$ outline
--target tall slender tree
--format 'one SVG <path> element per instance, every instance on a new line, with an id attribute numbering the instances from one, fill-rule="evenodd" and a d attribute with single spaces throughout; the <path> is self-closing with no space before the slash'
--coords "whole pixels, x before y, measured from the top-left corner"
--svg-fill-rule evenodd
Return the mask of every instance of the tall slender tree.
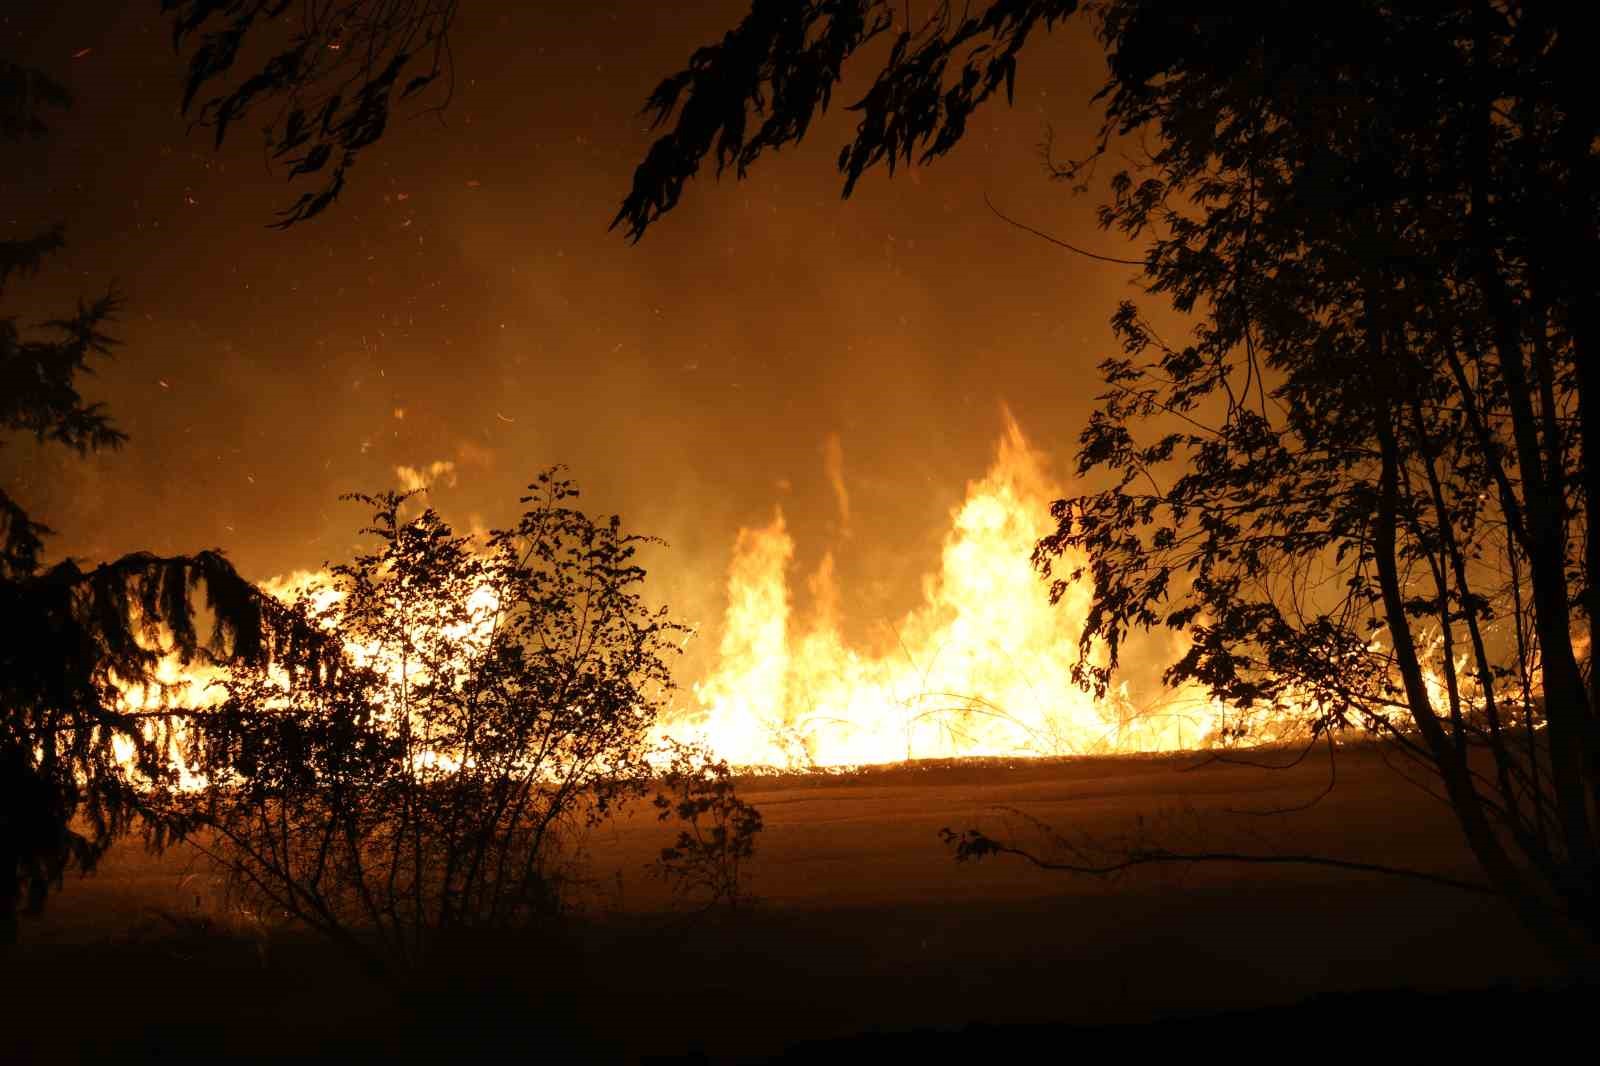
<path id="1" fill-rule="evenodd" d="M 1145 286 L 1197 320 L 1191 344 L 1165 345 L 1131 302 L 1112 318 L 1124 352 L 1103 364 L 1107 390 L 1082 437 L 1079 470 L 1112 472 L 1113 488 L 1057 502 L 1058 528 L 1034 556 L 1056 596 L 1074 579 L 1093 583 L 1078 678 L 1093 689 L 1108 684 L 1129 631 L 1168 626 L 1191 638 L 1168 679 L 1202 681 L 1225 701 L 1307 708 L 1320 735 L 1355 723 L 1381 735 L 1423 769 L 1454 815 L 1492 890 L 1512 903 L 1537 938 L 1576 970 L 1600 967 L 1600 721 L 1588 652 L 1600 607 L 1600 430 L 1595 297 L 1600 248 L 1600 113 L 1581 65 L 1583 29 L 1573 8 L 1508 0 L 1469 0 L 1414 9 L 1366 1 L 1319 9 L 1264 0 L 1213 14 L 1158 0 L 1108 0 L 1086 5 L 1108 57 L 1100 138 L 1056 173 L 1079 186 L 1119 137 L 1147 137 L 1149 157 L 1113 175 L 1100 223 L 1141 240 Z M 877 0 L 754 1 L 748 17 L 659 85 L 645 107 L 662 127 L 613 223 L 636 241 L 670 209 L 707 156 L 742 175 L 763 153 L 802 138 L 856 51 L 895 26 L 893 5 Z M 925 24 L 900 28 L 838 161 L 846 196 L 869 168 L 930 161 L 956 147 L 974 110 L 1015 83 L 1022 47 L 1080 6 L 1063 0 L 996 0 L 964 6 L 937 3 Z M 979 833 L 962 842 L 967 856 L 1001 848 Z M 1131 861 L 1185 861 L 1156 847 Z"/>

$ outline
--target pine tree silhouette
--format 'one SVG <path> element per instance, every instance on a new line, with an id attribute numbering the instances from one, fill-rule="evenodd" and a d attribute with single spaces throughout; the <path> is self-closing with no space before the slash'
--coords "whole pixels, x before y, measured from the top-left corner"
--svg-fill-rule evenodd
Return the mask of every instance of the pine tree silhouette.
<path id="1" fill-rule="evenodd" d="M 139 781 L 163 781 L 174 773 L 165 752 L 172 716 L 117 710 L 114 681 L 153 684 L 160 653 L 149 638 L 157 631 L 183 660 L 262 659 L 276 605 L 240 577 L 218 550 L 167 558 L 139 552 L 87 570 L 68 560 L 45 569 L 40 558 L 50 529 L 0 484 L 0 715 L 0 942 L 15 941 L 19 911 L 38 910 L 69 869 L 90 870 L 116 836 L 141 820 L 159 845 L 176 827 L 152 811 Z M 115 291 L 80 304 L 74 313 L 32 326 L 13 313 L 0 318 L 0 441 L 17 433 L 84 454 L 121 446 L 127 439 L 100 405 L 86 401 L 76 387 L 96 359 L 108 358 L 118 341 L 108 332 L 121 304 Z M 71 106 L 67 89 L 38 71 L 0 60 L 0 138 L 11 170 L 49 130 L 46 115 Z M 65 240 L 64 227 L 52 224 L 25 238 L 0 241 L 0 301 L 10 278 L 36 273 Z M 201 602 L 216 619 L 203 634 L 196 625 Z M 114 744 L 127 743 L 133 755 L 118 759 Z"/>

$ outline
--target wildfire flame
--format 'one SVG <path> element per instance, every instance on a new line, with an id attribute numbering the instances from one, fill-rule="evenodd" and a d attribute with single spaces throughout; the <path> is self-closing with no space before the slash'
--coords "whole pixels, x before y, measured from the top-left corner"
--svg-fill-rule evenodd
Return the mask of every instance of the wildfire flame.
<path id="1" fill-rule="evenodd" d="M 795 615 L 788 577 L 795 547 L 780 510 L 768 525 L 740 530 L 728 579 L 728 601 L 716 667 L 693 689 L 694 705 L 681 711 L 667 730 L 679 738 L 700 740 L 734 764 L 787 767 L 860 765 L 923 758 L 1084 754 L 1197 748 L 1213 734 L 1227 711 L 1196 690 L 1161 691 L 1153 706 L 1139 707 L 1126 685 L 1098 701 L 1072 683 L 1080 625 L 1088 604 L 1089 589 L 1074 585 L 1055 606 L 1029 560 L 1037 540 L 1054 529 L 1049 505 L 1064 494 L 1009 414 L 992 464 L 952 513 L 939 571 L 924 578 L 922 603 L 893 625 L 894 650 L 878 655 L 849 645 L 839 631 L 833 557 L 825 556 L 809 584 L 818 607 L 804 623 Z"/>
<path id="2" fill-rule="evenodd" d="M 657 738 L 697 742 L 736 766 L 790 768 L 845 767 L 928 758 L 1073 755 L 1196 749 L 1216 740 L 1240 715 L 1195 687 L 1173 690 L 1158 685 L 1140 698 L 1125 683 L 1098 700 L 1072 682 L 1080 628 L 1091 592 L 1076 584 L 1054 606 L 1030 560 L 1036 542 L 1054 528 L 1049 505 L 1064 494 L 1009 413 L 991 465 L 953 509 L 937 572 L 924 577 L 922 603 L 887 627 L 894 638 L 878 651 L 852 646 L 841 632 L 834 558 L 826 554 L 808 581 L 812 610 L 797 617 L 789 580 L 796 548 L 780 509 L 766 526 L 739 530 L 727 579 L 728 597 L 716 662 L 707 676 L 689 688 L 687 705 L 672 708 L 656 731 Z M 221 701 L 220 669 L 182 665 L 169 655 L 154 686 L 119 685 L 123 709 L 203 708 Z M 263 590 L 285 601 L 309 590 L 320 608 L 338 598 L 325 573 L 297 572 L 263 582 Z M 463 667 L 486 633 L 496 606 L 492 592 L 479 589 L 470 602 L 473 622 L 459 628 Z M 1305 721 L 1280 709 L 1251 722 L 1250 739 L 1257 743 L 1284 739 Z M 381 661 L 380 649 L 354 646 L 350 654 L 389 675 L 401 667 Z M 836 443 L 829 453 L 829 479 L 845 505 Z M 205 782 L 180 767 L 185 784 L 200 788 Z M 449 753 L 425 753 L 447 764 Z"/>

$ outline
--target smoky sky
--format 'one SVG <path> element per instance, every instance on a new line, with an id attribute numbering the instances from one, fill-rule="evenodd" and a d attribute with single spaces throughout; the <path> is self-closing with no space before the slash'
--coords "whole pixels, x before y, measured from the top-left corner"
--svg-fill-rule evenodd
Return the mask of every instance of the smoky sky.
<path id="1" fill-rule="evenodd" d="M 120 351 L 88 386 L 133 438 L 125 450 L 88 459 L 8 442 L 0 475 L 57 532 L 51 550 L 91 561 L 138 549 L 175 554 L 218 545 L 256 579 L 348 556 L 362 513 L 336 496 L 396 486 L 396 467 L 436 470 L 432 501 L 458 524 L 505 522 L 538 469 L 568 463 L 590 507 L 669 540 L 672 550 L 652 562 L 651 593 L 698 621 L 714 621 L 734 534 L 783 508 L 797 543 L 797 571 L 835 552 L 844 613 L 853 625 L 897 613 L 916 599 L 965 484 L 988 465 L 1005 403 L 1064 478 L 1098 384 L 1094 366 L 1115 348 L 1106 320 L 1119 299 L 1134 297 L 1133 268 L 1081 260 L 996 219 L 983 197 L 1032 225 L 1112 255 L 1137 251 L 1094 225 L 1095 200 L 1048 179 L 1037 149 L 1049 127 L 1063 156 L 1089 148 L 1104 60 L 1082 24 L 1039 39 L 1024 55 L 1014 106 L 985 109 L 955 153 L 930 167 L 871 174 L 845 202 L 832 161 L 854 125 L 847 104 L 865 87 L 869 55 L 801 148 L 759 161 L 745 182 L 703 174 L 638 247 L 606 229 L 650 138 L 639 108 L 654 83 L 738 20 L 746 3 L 466 3 L 454 36 L 456 93 L 443 116 L 400 115 L 383 141 L 363 155 L 336 207 L 284 233 L 266 226 L 301 190 L 265 165 L 252 124 L 242 122 L 221 152 L 177 114 L 182 65 L 155 3 L 39 2 L 0 18 L 1 50 L 60 77 L 78 98 L 49 141 L 22 149 L 6 172 L 4 227 L 18 234 L 64 220 L 70 245 L 36 278 L 10 287 L 3 312 L 36 322 L 115 282 L 127 296 Z"/>

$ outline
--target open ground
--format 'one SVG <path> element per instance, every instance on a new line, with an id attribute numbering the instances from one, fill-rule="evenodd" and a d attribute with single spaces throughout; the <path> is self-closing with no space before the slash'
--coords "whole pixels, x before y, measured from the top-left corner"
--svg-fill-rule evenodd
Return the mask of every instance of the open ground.
<path id="1" fill-rule="evenodd" d="M 321 945 L 286 930 L 240 921 L 217 906 L 211 875 L 181 848 L 153 858 L 131 843 L 114 852 L 95 876 L 73 881 L 25 931 L 6 1001 L 19 1051 L 32 1058 L 306 1052 L 390 1054 L 416 1045 L 422 1027 L 461 1054 L 511 1043 L 530 1049 L 579 1046 L 593 1059 L 700 1053 L 729 1061 L 776 1054 L 807 1041 L 977 1025 L 1136 1025 L 1371 991 L 1425 993 L 1536 985 L 1551 975 L 1508 909 L 1495 900 L 1425 883 L 1311 866 L 1191 865 L 1102 879 L 1039 870 L 1012 858 L 957 864 L 937 836 L 943 826 L 1029 834 L 1019 811 L 1072 835 L 1103 839 L 1131 833 L 1154 844 L 1269 854 L 1293 852 L 1396 865 L 1471 880 L 1475 869 L 1446 808 L 1400 776 L 1377 747 L 1340 748 L 1334 789 L 1304 811 L 1262 813 L 1304 805 L 1327 789 L 1330 769 L 1325 750 L 1278 771 L 1218 763 L 1200 755 L 1081 760 L 910 764 L 841 775 L 747 777 L 740 790 L 766 817 L 749 886 L 761 902 L 736 915 L 686 912 L 644 868 L 671 834 L 644 803 L 593 833 L 587 843 L 585 908 L 561 936 L 480 945 L 439 983 L 433 1003 L 402 1024 L 390 1000 Z M 113 996 L 86 987 L 63 998 L 62 987 L 89 974 Z M 1282 765 L 1290 752 L 1245 757 Z"/>

